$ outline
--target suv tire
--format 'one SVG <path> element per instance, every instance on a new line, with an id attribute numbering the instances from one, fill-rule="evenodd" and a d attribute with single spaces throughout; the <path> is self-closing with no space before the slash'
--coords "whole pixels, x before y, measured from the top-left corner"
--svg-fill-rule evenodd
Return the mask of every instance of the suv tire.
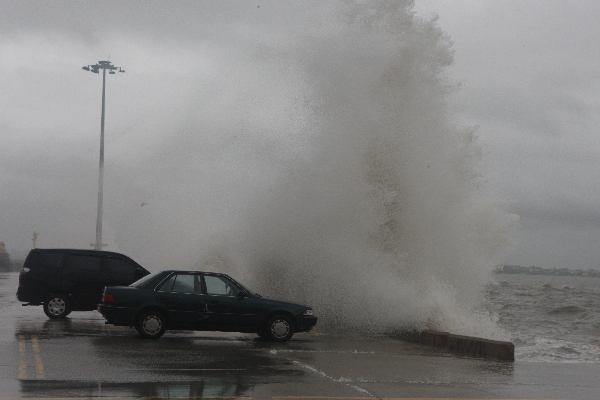
<path id="1" fill-rule="evenodd" d="M 166 320 L 160 312 L 156 311 L 149 311 L 144 313 L 139 316 L 136 322 L 135 327 L 141 337 L 149 339 L 157 339 L 161 337 L 164 333 L 166 329 Z"/>
<path id="2" fill-rule="evenodd" d="M 52 295 L 44 302 L 43 307 L 45 313 L 49 318 L 54 319 L 61 319 L 65 318 L 70 312 L 69 302 L 65 296 L 61 295 Z"/>
<path id="3" fill-rule="evenodd" d="M 284 342 L 289 340 L 293 336 L 295 327 L 293 322 L 288 316 L 280 314 L 270 318 L 266 326 L 264 333 L 266 339 L 270 341 L 280 342 Z"/>

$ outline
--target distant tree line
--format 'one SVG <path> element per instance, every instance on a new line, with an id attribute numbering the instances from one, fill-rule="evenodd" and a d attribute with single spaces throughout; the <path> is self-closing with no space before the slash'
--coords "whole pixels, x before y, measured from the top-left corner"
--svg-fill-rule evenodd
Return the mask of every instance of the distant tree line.
<path id="1" fill-rule="evenodd" d="M 591 269 L 587 270 L 563 268 L 558 269 L 554 268 L 551 269 L 534 266 L 527 267 L 516 265 L 501 265 L 496 267 L 494 272 L 498 274 L 517 274 L 540 275 L 574 276 L 587 276 L 600 277 L 600 270 Z"/>

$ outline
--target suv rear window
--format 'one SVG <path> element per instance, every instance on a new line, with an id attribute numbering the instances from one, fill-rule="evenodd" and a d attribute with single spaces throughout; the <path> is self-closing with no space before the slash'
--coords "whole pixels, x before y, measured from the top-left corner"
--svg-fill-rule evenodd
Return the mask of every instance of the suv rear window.
<path id="1" fill-rule="evenodd" d="M 106 261 L 107 265 L 108 273 L 112 281 L 119 282 L 131 282 L 135 280 L 135 271 L 136 267 L 125 261 L 119 259 L 113 258 L 107 258 Z"/>

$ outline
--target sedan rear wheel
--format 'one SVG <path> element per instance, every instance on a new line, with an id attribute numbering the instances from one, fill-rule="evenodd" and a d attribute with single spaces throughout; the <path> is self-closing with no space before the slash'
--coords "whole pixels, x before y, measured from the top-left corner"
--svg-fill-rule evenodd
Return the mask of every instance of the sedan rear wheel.
<path id="1" fill-rule="evenodd" d="M 66 297 L 62 295 L 52 295 L 44 302 L 43 307 L 44 311 L 49 318 L 56 319 L 60 319 L 65 318 L 70 312 L 69 303 Z"/>
<path id="2" fill-rule="evenodd" d="M 166 329 L 166 323 L 165 319 L 162 314 L 156 311 L 149 311 L 144 313 L 137 319 L 136 324 L 136 329 L 141 336 L 145 338 L 152 339 L 157 339 L 161 337 L 164 333 Z"/>
<path id="3" fill-rule="evenodd" d="M 288 316 L 284 315 L 277 315 L 272 318 L 268 322 L 266 327 L 265 336 L 269 341 L 283 342 L 287 341 L 293 336 L 294 332 L 294 325 L 292 320 Z"/>

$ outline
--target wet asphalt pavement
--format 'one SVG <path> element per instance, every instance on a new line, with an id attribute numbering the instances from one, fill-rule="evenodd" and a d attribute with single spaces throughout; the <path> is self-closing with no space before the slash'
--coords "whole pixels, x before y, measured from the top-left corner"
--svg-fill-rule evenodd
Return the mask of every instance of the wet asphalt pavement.
<path id="1" fill-rule="evenodd" d="M 83 398 L 114 399 L 212 398 L 293 399 L 369 399 L 373 398 L 416 399 L 466 398 L 471 399 L 551 399 L 600 400 L 600 364 L 571 364 L 508 362 L 460 356 L 443 350 L 387 338 L 363 338 L 320 331 L 295 335 L 290 342 L 279 344 L 260 341 L 256 335 L 202 332 L 168 332 L 159 340 L 143 340 L 133 329 L 106 325 L 98 312 L 74 312 L 65 320 L 49 320 L 40 307 L 22 307 L 15 297 L 18 274 L 0 272 L 0 399 L 26 398 L 65 399 Z"/>

